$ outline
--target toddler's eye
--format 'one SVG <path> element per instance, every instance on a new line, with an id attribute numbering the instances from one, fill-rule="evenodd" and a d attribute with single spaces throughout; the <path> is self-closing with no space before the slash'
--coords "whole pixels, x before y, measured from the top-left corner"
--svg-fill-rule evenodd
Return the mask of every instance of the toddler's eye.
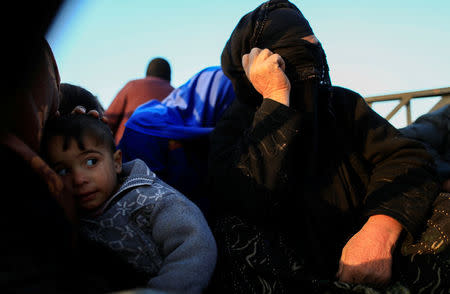
<path id="1" fill-rule="evenodd" d="M 98 160 L 94 158 L 90 158 L 92 159 L 88 159 L 86 162 L 86 163 L 88 166 L 92 166 L 96 164 Z"/>
<path id="2" fill-rule="evenodd" d="M 63 169 L 57 169 L 56 171 L 60 176 L 64 176 L 67 175 L 68 171 L 66 168 L 61 168 Z"/>

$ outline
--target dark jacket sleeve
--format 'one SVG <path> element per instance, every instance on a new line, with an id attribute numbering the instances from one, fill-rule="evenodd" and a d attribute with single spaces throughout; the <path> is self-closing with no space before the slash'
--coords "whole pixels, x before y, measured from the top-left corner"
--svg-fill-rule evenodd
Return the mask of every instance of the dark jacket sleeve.
<path id="1" fill-rule="evenodd" d="M 353 138 L 356 149 L 370 164 L 372 170 L 365 200 L 366 215 L 384 214 L 392 217 L 400 222 L 406 230 L 414 235 L 421 229 L 429 215 L 430 205 L 437 195 L 439 187 L 437 181 L 435 167 L 431 157 L 422 144 L 418 142 L 405 137 L 387 121 L 370 108 L 361 96 L 353 92 L 352 96 L 354 101 Z"/>
<path id="2" fill-rule="evenodd" d="M 214 202 L 221 211 L 230 211 L 244 217 L 249 218 L 256 222 L 272 216 L 277 213 L 277 200 L 274 196 L 286 177 L 282 175 L 284 170 L 282 166 L 292 139 L 297 131 L 296 127 L 299 117 L 294 110 L 270 99 L 265 99 L 260 107 L 256 109 L 242 103 L 238 100 L 234 101 L 217 124 L 211 136 L 211 144 L 209 158 L 209 170 L 211 183 L 214 194 Z"/>
<path id="3" fill-rule="evenodd" d="M 399 130 L 406 136 L 424 143 L 428 151 L 433 157 L 437 166 L 438 173 L 442 181 L 450 178 L 450 143 L 449 139 L 450 127 L 450 105 L 447 105 L 436 111 L 422 115 L 412 124 Z"/>

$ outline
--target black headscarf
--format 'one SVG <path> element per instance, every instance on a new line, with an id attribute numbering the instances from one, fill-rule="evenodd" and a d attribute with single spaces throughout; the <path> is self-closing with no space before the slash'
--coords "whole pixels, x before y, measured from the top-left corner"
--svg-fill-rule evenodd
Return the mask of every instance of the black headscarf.
<path id="1" fill-rule="evenodd" d="M 243 55 L 250 52 L 253 47 L 267 48 L 281 56 L 286 64 L 286 73 L 292 85 L 291 100 L 291 105 L 302 108 L 303 103 L 297 100 L 301 99 L 305 85 L 305 81 L 313 81 L 314 87 L 323 86 L 327 87 L 331 86 L 325 54 L 320 44 L 313 44 L 301 38 L 314 34 L 308 22 L 297 7 L 288 1 L 278 0 L 273 0 L 264 3 L 251 12 L 243 16 L 231 35 L 222 53 L 221 60 L 223 71 L 233 83 L 238 99 L 250 105 L 259 105 L 262 101 L 262 96 L 255 90 L 246 77 L 241 61 Z"/>

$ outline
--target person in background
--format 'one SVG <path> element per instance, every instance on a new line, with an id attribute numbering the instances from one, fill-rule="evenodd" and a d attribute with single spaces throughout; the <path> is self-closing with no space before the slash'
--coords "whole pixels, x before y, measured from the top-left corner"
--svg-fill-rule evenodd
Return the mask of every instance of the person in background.
<path id="1" fill-rule="evenodd" d="M 105 111 L 104 108 L 96 96 L 86 89 L 80 86 L 75 85 L 68 83 L 61 83 L 59 93 L 60 91 L 60 104 L 58 110 L 61 115 L 70 114 L 77 106 L 81 106 L 85 108 L 86 112 L 93 110 L 98 111 L 99 115 L 103 115 Z"/>
<path id="2" fill-rule="evenodd" d="M 180 191 L 199 206 L 206 215 L 207 212 L 209 192 L 206 186 L 207 158 L 209 143 L 209 135 L 219 118 L 234 99 L 235 95 L 230 81 L 223 73 L 219 66 L 210 66 L 197 73 L 184 84 L 170 93 L 162 102 L 155 100 L 150 101 L 136 109 L 126 125 L 125 132 L 119 144 L 125 162 L 137 158 L 141 159 L 162 179 L 170 185 Z"/>
<path id="3" fill-rule="evenodd" d="M 112 263 L 116 261 L 112 256 L 100 251 L 94 253 L 95 249 L 78 237 L 76 211 L 73 201 L 62 194 L 64 186 L 62 180 L 39 155 L 39 150 L 44 126 L 50 118 L 56 115 L 59 104 L 59 93 L 60 79 L 58 67 L 49 44 L 41 34 L 34 34 L 30 31 L 21 35 L 21 39 L 10 43 L 12 51 L 9 57 L 17 57 L 15 65 L 21 69 L 20 75 L 13 70 L 9 70 L 2 106 L 5 111 L 1 117 L 0 138 L 0 161 L 3 167 L 0 176 L 2 185 L 5 189 L 2 202 L 3 212 L 0 217 L 0 224 L 2 235 L 0 265 L 0 293 L 97 293 L 125 289 L 114 283 L 115 273 L 107 274 L 106 268 L 99 269 L 98 265 L 87 252 L 91 252 L 95 257 L 105 256 L 104 260 Z"/>
<path id="4" fill-rule="evenodd" d="M 45 128 L 42 143 L 42 153 L 54 170 L 62 177 L 67 197 L 73 198 L 79 212 L 81 235 L 113 252 L 135 269 L 135 287 L 147 287 L 153 289 L 178 293 L 201 293 L 207 286 L 215 266 L 216 258 L 216 243 L 201 211 L 191 201 L 159 179 L 142 161 L 138 159 L 122 164 L 121 150 L 116 148 L 112 134 L 108 126 L 97 118 L 84 114 L 71 114 L 55 118 L 49 121 Z"/>
<path id="5" fill-rule="evenodd" d="M 442 189 L 447 192 L 450 192 L 450 112 L 450 104 L 447 104 L 439 109 L 421 116 L 415 120 L 415 122 L 403 128 L 399 129 L 402 134 L 409 138 L 417 140 L 423 143 L 426 147 L 429 153 L 432 155 L 437 166 L 437 170 L 440 182 L 442 183 Z"/>
<path id="6" fill-rule="evenodd" d="M 420 238 L 415 239 L 409 238 L 402 244 L 401 251 L 404 257 L 400 260 L 403 263 L 401 273 L 406 281 L 408 276 L 414 277 L 414 282 L 410 284 L 410 288 L 414 293 L 441 292 L 441 289 L 450 289 L 450 175 L 450 144 L 449 140 L 450 128 L 450 105 L 445 105 L 437 110 L 425 114 L 421 116 L 408 126 L 398 129 L 402 134 L 407 137 L 418 141 L 425 145 L 426 149 L 432 156 L 436 164 L 439 181 L 441 185 L 441 191 L 432 204 L 431 216 L 427 221 L 425 230 L 421 234 Z"/>
<path id="7" fill-rule="evenodd" d="M 107 109 L 105 113 L 108 123 L 114 134 L 116 144 L 118 144 L 123 134 L 125 128 L 125 124 L 136 108 L 142 104 L 153 99 L 160 101 L 166 97 L 174 88 L 170 85 L 171 77 L 171 67 L 167 60 L 160 58 L 153 58 L 148 65 L 145 78 L 132 80 L 125 84 L 125 86 L 120 90 Z"/>
<path id="8" fill-rule="evenodd" d="M 34 37 L 24 42 L 29 51 L 19 63 L 24 62 L 23 73 L 20 79 L 7 83 L 6 96 L 1 100 L 4 111 L 0 132 L 0 161 L 3 167 L 1 174 L 1 183 L 5 189 L 9 187 L 9 193 L 3 192 L 2 207 L 4 211 L 0 217 L 0 223 L 2 234 L 0 265 L 0 290 L 5 293 L 24 293 L 28 291 L 38 291 L 55 293 L 55 289 L 64 293 L 70 290 L 64 284 L 74 279 L 71 268 L 74 264 L 74 253 L 71 249 L 73 235 L 71 203 L 60 197 L 59 193 L 62 189 L 62 183 L 58 177 L 37 154 L 39 147 L 43 126 L 49 117 L 56 114 L 58 104 L 59 72 L 50 47 L 44 38 Z"/>
<path id="9" fill-rule="evenodd" d="M 241 18 L 225 46 L 221 58 L 222 69 L 233 85 L 237 97 L 218 122 L 211 135 L 209 170 L 215 221 L 212 225 L 219 249 L 217 270 L 217 293 L 305 292 L 312 293 L 319 288 L 324 280 L 381 287 L 388 285 L 392 277 L 393 253 L 402 234 L 419 235 L 428 217 L 431 205 L 439 191 L 432 159 L 423 146 L 415 141 L 401 136 L 398 130 L 371 109 L 360 95 L 348 89 L 332 86 L 324 50 L 303 14 L 294 4 L 285 0 L 274 0 L 265 2 Z"/>

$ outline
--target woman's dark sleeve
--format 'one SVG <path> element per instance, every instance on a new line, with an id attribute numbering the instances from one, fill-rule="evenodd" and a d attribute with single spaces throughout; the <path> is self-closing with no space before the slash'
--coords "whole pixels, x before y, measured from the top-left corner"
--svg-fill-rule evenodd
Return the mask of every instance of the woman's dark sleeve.
<path id="1" fill-rule="evenodd" d="M 264 99 L 260 107 L 256 109 L 235 100 L 217 124 L 211 135 L 211 142 L 209 158 L 209 172 L 212 189 L 211 200 L 218 213 L 233 213 L 257 222 L 277 214 L 278 200 L 274 197 L 287 180 L 283 166 L 289 151 L 290 143 L 297 132 L 296 127 L 298 123 L 299 117 L 295 111 L 284 105 L 269 99 Z"/>
<path id="2" fill-rule="evenodd" d="M 430 205 L 438 194 L 439 186 L 437 182 L 436 172 L 433 160 L 422 144 L 416 141 L 409 139 L 404 136 L 386 120 L 380 116 L 368 106 L 364 99 L 356 94 L 355 99 L 353 134 L 355 144 L 363 156 L 371 165 L 372 171 L 365 201 L 366 212 L 367 216 L 378 214 L 388 215 L 399 221 L 407 231 L 414 235 L 418 233 L 424 224 L 430 213 Z"/>

